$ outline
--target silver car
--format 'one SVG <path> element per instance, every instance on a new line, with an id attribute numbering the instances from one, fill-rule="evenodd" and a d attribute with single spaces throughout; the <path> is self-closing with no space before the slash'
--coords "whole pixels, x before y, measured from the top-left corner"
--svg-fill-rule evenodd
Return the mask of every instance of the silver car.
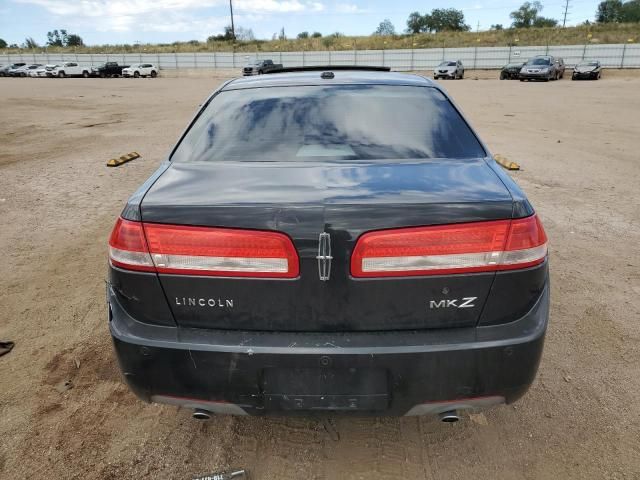
<path id="1" fill-rule="evenodd" d="M 462 63 L 459 59 L 455 61 L 444 61 L 436 67 L 434 69 L 434 79 L 444 78 L 447 79 L 464 79 L 464 68 Z"/>

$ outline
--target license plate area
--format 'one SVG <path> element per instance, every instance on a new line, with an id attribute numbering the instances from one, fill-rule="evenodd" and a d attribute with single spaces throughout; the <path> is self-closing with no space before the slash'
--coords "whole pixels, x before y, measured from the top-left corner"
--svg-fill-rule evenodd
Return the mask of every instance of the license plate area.
<path id="1" fill-rule="evenodd" d="M 331 368 L 269 368 L 264 370 L 263 385 L 265 409 L 272 411 L 292 410 L 309 411 L 380 411 L 388 408 L 389 400 L 387 373 L 384 369 L 364 368 L 335 369 Z"/>

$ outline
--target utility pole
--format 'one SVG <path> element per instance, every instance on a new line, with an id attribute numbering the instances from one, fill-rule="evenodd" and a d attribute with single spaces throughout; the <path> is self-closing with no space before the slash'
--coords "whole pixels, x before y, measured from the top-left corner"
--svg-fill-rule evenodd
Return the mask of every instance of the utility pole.
<path id="1" fill-rule="evenodd" d="M 234 42 L 236 39 L 235 32 L 233 15 L 233 11 L 232 0 L 229 0 L 230 10 L 231 20 L 232 38 Z"/>
<path id="2" fill-rule="evenodd" d="M 563 17 L 563 23 L 562 27 L 565 28 L 566 24 L 566 22 L 571 0 L 565 0 L 564 12 Z"/>

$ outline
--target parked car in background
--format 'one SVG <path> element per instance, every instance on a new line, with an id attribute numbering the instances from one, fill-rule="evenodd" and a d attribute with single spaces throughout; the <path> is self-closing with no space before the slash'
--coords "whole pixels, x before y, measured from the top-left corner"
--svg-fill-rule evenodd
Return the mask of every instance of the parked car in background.
<path id="1" fill-rule="evenodd" d="M 11 64 L 5 66 L 0 69 L 0 76 L 7 77 L 5 76 L 10 76 L 10 71 L 13 70 L 17 69 L 26 65 L 24 62 L 20 62 Z"/>
<path id="2" fill-rule="evenodd" d="M 61 65 L 55 64 L 49 64 L 44 67 L 46 71 L 42 72 L 38 71 L 38 76 L 47 77 L 53 77 L 53 70 L 60 66 Z"/>
<path id="3" fill-rule="evenodd" d="M 86 66 L 82 66 L 75 62 L 65 62 L 55 66 L 55 68 L 47 72 L 48 76 L 61 78 L 68 77 L 77 77 L 81 76 L 86 78 L 90 76 L 90 67 Z"/>
<path id="4" fill-rule="evenodd" d="M 257 75 L 267 73 L 271 71 L 283 68 L 283 64 L 276 64 L 270 59 L 266 59 L 264 60 L 257 60 L 250 62 L 243 68 L 242 72 L 243 76 Z"/>
<path id="5" fill-rule="evenodd" d="M 32 70 L 29 71 L 29 76 L 32 77 L 46 77 L 47 67 L 53 67 L 53 65 L 42 65 L 36 69 Z"/>
<path id="6" fill-rule="evenodd" d="M 25 77 L 31 77 L 35 76 L 35 73 L 38 69 L 43 67 L 43 65 L 41 64 L 33 64 L 29 65 L 22 71 L 20 76 Z"/>
<path id="7" fill-rule="evenodd" d="M 119 65 L 118 62 L 107 62 L 91 68 L 91 76 L 98 76 L 102 78 L 111 77 L 118 77 L 122 76 L 122 70 L 129 67 L 129 65 Z"/>
<path id="8" fill-rule="evenodd" d="M 45 65 L 41 65 L 36 68 L 31 70 L 30 69 L 27 76 L 34 78 L 34 77 L 38 77 L 38 72 L 45 69 Z"/>
<path id="9" fill-rule="evenodd" d="M 445 79 L 464 79 L 464 68 L 462 62 L 459 60 L 455 61 L 445 61 L 438 65 L 434 70 L 434 79 L 444 78 Z"/>
<path id="10" fill-rule="evenodd" d="M 518 79 L 521 70 L 524 64 L 522 61 L 518 63 L 510 63 L 502 67 L 500 74 L 500 80 L 511 79 Z"/>
<path id="11" fill-rule="evenodd" d="M 150 63 L 142 63 L 140 64 L 135 64 L 128 67 L 122 69 L 122 75 L 125 77 L 145 77 L 149 76 L 153 78 L 157 76 L 159 69 L 154 65 Z"/>
<path id="12" fill-rule="evenodd" d="M 500 167 L 443 88 L 429 78 L 389 71 L 321 68 L 250 79 L 242 78 L 226 82 L 207 99 L 167 159 L 130 199 L 115 223 L 109 241 L 109 278 L 106 285 L 108 322 L 120 368 L 133 392 L 145 401 L 191 408 L 195 418 L 205 419 L 216 413 L 244 415 L 312 415 L 318 412 L 369 415 L 440 415 L 441 421 L 456 421 L 461 410 L 515 402 L 529 389 L 538 368 L 549 316 L 547 241 L 540 219 L 521 189 Z"/>
<path id="13" fill-rule="evenodd" d="M 8 75 L 12 77 L 19 77 L 23 76 L 23 72 L 28 68 L 28 64 L 21 64 L 21 65 L 14 67 L 10 68 L 8 71 Z"/>
<path id="14" fill-rule="evenodd" d="M 520 81 L 531 80 L 541 80 L 546 81 L 553 80 L 557 80 L 563 77 L 565 69 L 565 67 L 563 59 L 550 56 L 537 56 L 530 59 L 521 69 L 519 75 Z"/>
<path id="15" fill-rule="evenodd" d="M 586 61 L 578 64 L 574 67 L 572 75 L 572 80 L 583 79 L 588 79 L 597 80 L 601 78 L 601 63 L 598 61 Z"/>

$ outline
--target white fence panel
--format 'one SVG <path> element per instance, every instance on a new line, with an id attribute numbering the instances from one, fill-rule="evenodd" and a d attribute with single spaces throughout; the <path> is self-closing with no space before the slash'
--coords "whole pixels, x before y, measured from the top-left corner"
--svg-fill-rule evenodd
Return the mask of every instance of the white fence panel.
<path id="1" fill-rule="evenodd" d="M 124 64 L 147 62 L 156 64 L 162 69 L 229 68 L 239 68 L 254 59 L 271 59 L 276 63 L 292 67 L 330 65 L 382 65 L 390 67 L 394 70 L 430 70 L 445 60 L 461 60 L 466 69 L 495 69 L 511 62 L 523 62 L 536 55 L 552 55 L 564 58 L 567 67 L 571 67 L 582 60 L 599 59 L 605 67 L 616 68 L 640 68 L 640 44 L 596 44 L 557 46 L 523 46 L 448 48 L 385 50 L 307 51 L 285 52 L 243 52 L 239 53 L 223 52 L 99 54 L 51 53 L 47 52 L 10 54 L 0 55 L 0 63 L 7 64 L 18 62 L 51 64 L 74 61 L 84 65 L 94 65 L 109 61 L 114 61 Z"/>

